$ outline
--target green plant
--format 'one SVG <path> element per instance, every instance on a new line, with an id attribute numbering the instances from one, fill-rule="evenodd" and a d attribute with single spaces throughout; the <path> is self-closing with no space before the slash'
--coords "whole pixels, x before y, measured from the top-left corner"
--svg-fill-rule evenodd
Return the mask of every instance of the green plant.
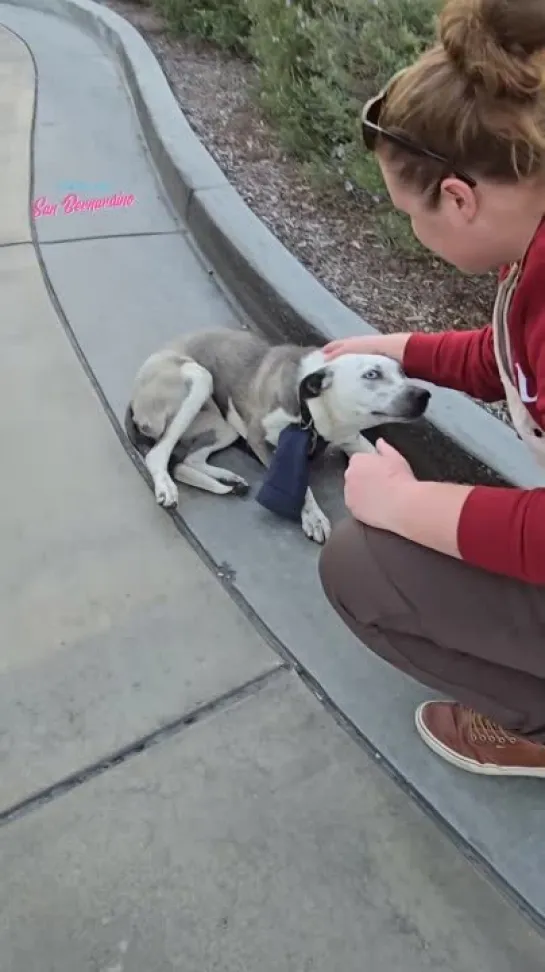
<path id="1" fill-rule="evenodd" d="M 209 39 L 223 48 L 253 56 L 257 70 L 256 94 L 262 109 L 276 129 L 282 148 L 302 161 L 319 181 L 334 184 L 365 198 L 367 209 L 372 208 L 386 241 L 394 235 L 405 250 L 411 237 L 404 222 L 396 217 L 386 199 L 376 160 L 362 152 L 359 116 L 363 102 L 382 87 L 399 68 L 412 62 L 434 39 L 436 13 L 442 0 L 153 0 L 175 29 Z"/>
<path id="2" fill-rule="evenodd" d="M 302 158 L 309 159 L 315 156 L 327 161 L 342 175 L 359 183 L 362 174 L 366 182 L 369 166 L 361 163 L 359 120 L 362 102 L 378 90 L 398 68 L 411 62 L 432 39 L 438 0 L 312 0 L 286 4 L 286 0 L 246 0 L 251 20 L 250 49 L 258 63 L 260 95 L 263 107 L 276 124 L 285 147 Z"/>
<path id="3" fill-rule="evenodd" d="M 245 0 L 153 0 L 153 5 L 165 18 L 172 30 L 196 36 L 211 41 L 223 49 L 239 54 L 245 54 L 247 50 L 247 43 L 250 27 L 250 23 Z"/>
<path id="4" fill-rule="evenodd" d="M 365 195 L 367 206 L 375 209 L 376 220 L 386 241 L 395 236 L 403 249 L 415 249 L 405 221 L 396 217 L 385 198 L 380 172 L 374 159 L 362 151 L 359 115 L 364 101 L 380 89 L 399 68 L 410 63 L 433 41 L 439 0 L 308 0 L 290 3 L 285 0 L 247 0 L 251 23 L 249 47 L 259 68 L 259 96 L 262 107 L 276 127 L 283 147 L 304 162 L 322 182 L 342 184 L 349 191 Z"/>

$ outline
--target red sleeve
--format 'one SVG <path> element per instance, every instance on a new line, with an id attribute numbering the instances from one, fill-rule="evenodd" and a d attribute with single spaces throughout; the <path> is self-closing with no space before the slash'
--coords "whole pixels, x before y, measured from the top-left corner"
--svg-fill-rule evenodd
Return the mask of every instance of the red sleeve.
<path id="1" fill-rule="evenodd" d="M 529 490 L 510 488 L 478 486 L 469 495 L 462 510 L 458 528 L 458 544 L 461 556 L 465 561 L 491 572 L 505 575 L 537 585 L 545 585 L 545 487 Z"/>
<path id="2" fill-rule="evenodd" d="M 463 507 L 458 529 L 458 546 L 463 559 L 479 567 L 538 585 L 545 585 L 545 488 L 525 489 L 480 486 L 473 489 Z M 534 416 L 541 428 L 545 430 L 545 308 L 535 317 L 526 344 L 527 358 L 533 362 L 533 371 L 537 395 Z"/>
<path id="3" fill-rule="evenodd" d="M 486 402 L 500 401 L 506 397 L 496 364 L 493 343 L 492 327 L 488 326 L 480 330 L 429 334 L 413 334 L 406 345 L 403 362 L 404 371 L 411 377 L 417 378 L 459 391 Z"/>

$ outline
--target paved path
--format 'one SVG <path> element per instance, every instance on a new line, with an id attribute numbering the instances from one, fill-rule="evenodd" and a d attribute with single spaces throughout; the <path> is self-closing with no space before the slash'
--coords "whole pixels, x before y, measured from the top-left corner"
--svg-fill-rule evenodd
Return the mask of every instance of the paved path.
<path id="1" fill-rule="evenodd" d="M 120 70 L 91 37 L 61 19 L 6 7 L 5 16 L 30 42 L 39 70 L 39 103 L 34 139 L 36 197 L 58 201 L 72 182 L 87 184 L 87 195 L 100 192 L 99 185 L 136 197 L 133 207 L 37 219 L 37 230 L 44 267 L 73 334 L 115 421 L 123 418 L 128 390 L 144 357 L 175 334 L 204 326 L 240 326 L 242 322 L 215 284 L 215 267 L 205 267 L 193 250 L 185 226 L 178 223 L 153 175 L 143 147 L 143 133 L 129 105 Z M 241 599 L 397 773 L 480 859 L 541 916 L 545 928 L 545 845 L 541 838 L 544 790 L 540 781 L 481 779 L 454 771 L 423 746 L 413 727 L 414 708 L 428 693 L 375 658 L 340 624 L 323 597 L 316 576 L 317 546 L 309 544 L 297 527 L 266 514 L 252 499 L 221 502 L 199 491 L 186 489 L 181 493 L 179 527 L 194 538 Z M 109 30 L 122 25 L 124 43 L 137 41 L 133 59 L 149 104 L 159 104 L 169 123 L 161 129 L 195 178 L 188 219 L 201 239 L 212 233 L 218 268 L 226 270 L 226 251 L 211 227 L 214 221 L 235 242 L 279 258 L 261 224 L 252 217 L 247 225 L 238 198 L 220 174 L 186 125 L 153 57 L 135 30 L 103 8 L 78 0 L 79 16 L 110 15 Z M 312 472 L 317 495 L 334 520 L 343 515 L 341 463 L 330 461 Z M 255 462 L 236 451 L 228 460 L 256 489 L 262 474 Z"/>
<path id="2" fill-rule="evenodd" d="M 101 48 L 74 27 L 37 13 L 0 6 L 0 21 L 24 37 L 37 60 L 39 77 L 34 173 L 30 161 L 35 75 L 29 49 L 6 28 L 0 28 L 0 214 L 0 422 L 3 446 L 0 581 L 0 949 L 2 972 L 252 972 L 357 972 L 383 969 L 503 972 L 543 970 L 543 943 L 526 922 L 486 883 L 318 701 L 263 637 L 167 516 L 161 513 L 126 455 L 47 288 L 53 286 L 71 325 L 101 362 L 104 386 L 114 411 L 124 407 L 120 379 L 129 381 L 136 362 L 183 316 L 235 325 L 231 310 L 198 260 L 154 178 L 120 76 Z M 104 183 L 135 197 L 138 205 L 117 210 L 45 217 L 36 220 L 46 275 L 32 238 L 27 204 L 34 177 L 34 197 L 62 198 L 69 182 Z M 138 325 L 151 312 L 148 330 Z"/>

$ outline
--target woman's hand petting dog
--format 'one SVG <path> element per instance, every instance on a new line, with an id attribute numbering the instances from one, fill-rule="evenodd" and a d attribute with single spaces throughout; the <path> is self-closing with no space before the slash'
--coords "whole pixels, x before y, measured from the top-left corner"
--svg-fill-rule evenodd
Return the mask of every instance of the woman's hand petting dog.
<path id="1" fill-rule="evenodd" d="M 410 332 L 389 334 L 363 335 L 350 338 L 336 340 L 328 343 L 322 349 L 326 363 L 344 355 L 371 354 L 380 354 L 402 363 L 407 343 L 411 336 Z"/>
<path id="2" fill-rule="evenodd" d="M 347 508 L 357 520 L 372 527 L 393 532 L 399 532 L 396 527 L 407 499 L 407 493 L 418 483 L 407 461 L 392 447 L 381 438 L 376 444 L 376 452 L 369 454 L 356 454 L 350 459 L 345 475 L 345 484 L 344 495 Z"/>

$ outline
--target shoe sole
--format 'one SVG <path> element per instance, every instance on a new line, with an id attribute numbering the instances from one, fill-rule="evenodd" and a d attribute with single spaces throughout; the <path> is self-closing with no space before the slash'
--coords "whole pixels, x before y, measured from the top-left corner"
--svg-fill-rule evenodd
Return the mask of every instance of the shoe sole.
<path id="1" fill-rule="evenodd" d="M 415 723 L 417 731 L 423 742 L 437 755 L 455 767 L 476 775 L 539 778 L 545 778 L 545 768 L 502 767 L 491 763 L 482 764 L 458 754 L 440 742 L 428 729 L 423 718 L 423 714 L 429 703 L 424 703 L 417 708 L 415 715 Z"/>

